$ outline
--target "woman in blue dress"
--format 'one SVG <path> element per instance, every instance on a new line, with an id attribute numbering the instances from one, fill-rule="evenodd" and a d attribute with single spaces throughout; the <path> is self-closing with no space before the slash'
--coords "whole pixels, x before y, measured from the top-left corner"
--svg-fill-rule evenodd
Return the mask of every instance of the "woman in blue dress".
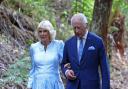
<path id="1" fill-rule="evenodd" d="M 30 89 L 64 89 L 64 86 L 60 76 L 59 67 L 59 65 L 61 62 L 63 54 L 63 50 L 64 44 L 62 40 L 55 40 L 56 32 L 53 27 L 51 23 L 47 20 L 44 20 L 39 23 L 36 33 L 39 40 L 38 42 L 31 45 L 30 50 L 30 54 L 32 65 L 32 67 L 30 71 L 29 76 L 27 88 Z"/>

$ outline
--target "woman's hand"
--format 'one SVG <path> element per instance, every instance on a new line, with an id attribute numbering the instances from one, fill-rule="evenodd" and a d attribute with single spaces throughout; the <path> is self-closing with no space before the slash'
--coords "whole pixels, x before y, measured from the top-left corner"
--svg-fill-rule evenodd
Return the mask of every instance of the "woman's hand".
<path id="1" fill-rule="evenodd" d="M 70 63 L 66 63 L 64 66 L 64 68 L 70 69 L 71 67 Z"/>

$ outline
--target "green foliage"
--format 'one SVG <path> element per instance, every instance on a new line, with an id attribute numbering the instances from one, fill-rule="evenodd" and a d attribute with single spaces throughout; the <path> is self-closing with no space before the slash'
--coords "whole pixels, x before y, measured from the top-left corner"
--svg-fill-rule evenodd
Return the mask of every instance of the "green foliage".
<path id="1" fill-rule="evenodd" d="M 128 15 L 127 17 L 128 11 L 128 1 L 126 0 L 113 0 L 112 11 L 113 12 L 118 11 L 124 15 L 125 17 L 125 23 L 126 29 L 128 32 Z"/>
<path id="2" fill-rule="evenodd" d="M 88 18 L 89 23 L 92 19 L 93 10 L 94 4 L 94 0 L 85 0 L 79 1 L 73 0 L 72 6 L 73 8 L 72 7 L 72 12 L 75 13 L 79 12 L 84 13 Z"/>
<path id="3" fill-rule="evenodd" d="M 68 19 L 67 20 L 68 16 L 68 13 L 65 9 L 63 12 L 59 12 L 61 13 L 61 18 L 60 18 L 63 26 L 64 24 L 65 28 L 64 29 L 60 27 L 60 28 L 57 27 L 56 22 L 56 17 L 55 13 L 56 13 L 54 8 L 53 8 L 49 6 L 50 4 L 51 2 L 52 4 L 52 0 L 35 0 L 37 1 L 33 0 L 22 0 L 20 1 L 18 0 L 19 3 L 23 5 L 25 6 L 23 8 L 22 6 L 20 7 L 18 8 L 20 9 L 16 9 L 17 11 L 24 14 L 29 16 L 33 18 L 34 21 L 39 22 L 40 22 L 40 21 L 45 19 L 50 20 L 54 27 L 57 31 L 57 39 L 61 39 L 65 40 L 70 34 L 72 32 L 68 30 L 69 28 L 67 27 L 69 27 L 68 23 L 66 23 Z M 10 3 L 12 3 L 12 5 L 11 7 L 15 9 L 14 6 L 16 4 L 17 0 L 15 0 L 12 2 L 12 0 L 10 0 L 9 4 Z M 31 40 L 29 40 L 27 41 L 28 45 L 31 44 Z"/>
<path id="4" fill-rule="evenodd" d="M 26 39 L 26 43 L 29 47 L 33 42 L 33 40 L 29 39 L 27 41 Z"/>
<path id="5" fill-rule="evenodd" d="M 49 7 L 48 6 L 45 2 L 47 1 L 45 0 L 8 0 L 7 2 L 7 6 L 10 8 L 12 8 L 19 12 L 25 14 L 23 15 L 27 15 L 33 18 L 33 20 L 37 21 L 38 22 L 43 19 L 46 18 L 44 19 L 49 19 L 50 21 L 50 19 L 54 13 L 53 12 L 51 8 Z"/>
<path id="6" fill-rule="evenodd" d="M 8 69 L 3 76 L 3 77 L 0 81 L 0 85 L 1 87 L 6 85 L 7 84 L 11 84 L 9 83 L 14 84 L 22 84 L 26 85 L 27 83 L 26 84 L 28 77 L 28 71 L 30 68 L 30 59 L 29 61 L 30 58 L 29 57 L 25 57 L 25 58 L 20 59 L 14 64 L 10 65 Z"/>
<path id="7" fill-rule="evenodd" d="M 119 28 L 115 27 L 116 26 L 111 26 L 109 30 L 110 32 L 108 33 L 111 33 L 119 31 Z"/>
<path id="8" fill-rule="evenodd" d="M 57 12 L 56 12 L 55 8 L 52 7 L 53 1 L 55 2 L 55 0 L 19 0 L 21 1 L 17 0 L 9 0 L 8 3 L 9 4 L 11 8 L 13 8 L 19 12 L 24 14 L 25 15 L 30 16 L 35 21 L 39 22 L 44 19 L 50 20 L 57 31 L 57 37 L 58 39 L 62 39 L 64 40 L 66 39 L 73 33 L 71 27 L 69 26 L 69 22 L 70 18 L 72 15 L 73 14 L 77 12 L 81 12 L 85 14 L 87 16 L 88 20 L 88 22 L 90 22 L 92 17 L 93 8 L 94 0 L 83 0 L 83 2 L 75 2 L 75 0 L 72 1 L 72 3 L 71 10 L 65 9 L 61 10 L 63 11 Z M 57 27 L 56 19 L 57 15 L 56 13 L 59 13 L 60 17 L 61 23 L 60 23 L 62 27 Z M 30 43 L 32 43 L 28 41 L 28 45 Z M 17 8 L 17 4 L 19 5 Z"/>
<path id="9" fill-rule="evenodd" d="M 122 11 L 127 11 L 128 9 L 128 2 L 125 0 L 114 0 L 113 3 L 113 11 L 118 9 Z"/>
<path id="10" fill-rule="evenodd" d="M 69 25 L 63 24 L 62 23 L 63 26 L 58 30 L 57 31 L 58 35 L 57 33 L 57 38 L 58 38 L 64 41 L 68 39 L 66 38 L 68 38 L 73 35 L 73 31 L 71 27 Z"/>

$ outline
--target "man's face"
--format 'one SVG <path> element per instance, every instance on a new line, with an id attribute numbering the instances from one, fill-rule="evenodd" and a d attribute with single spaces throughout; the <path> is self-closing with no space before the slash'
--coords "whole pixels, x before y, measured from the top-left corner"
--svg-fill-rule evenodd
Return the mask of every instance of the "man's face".
<path id="1" fill-rule="evenodd" d="M 84 24 L 80 21 L 74 21 L 72 24 L 75 35 L 81 38 L 82 37 L 83 37 L 86 32 L 86 25 L 82 25 Z"/>

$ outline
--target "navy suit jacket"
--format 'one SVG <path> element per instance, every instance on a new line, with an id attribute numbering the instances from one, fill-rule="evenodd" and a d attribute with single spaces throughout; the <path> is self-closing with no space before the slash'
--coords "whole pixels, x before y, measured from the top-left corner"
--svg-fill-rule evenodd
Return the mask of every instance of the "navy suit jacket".
<path id="1" fill-rule="evenodd" d="M 76 77 L 78 77 L 74 80 L 71 80 L 67 79 L 66 89 L 110 89 L 110 74 L 108 66 L 107 61 L 105 50 L 105 48 L 102 39 L 94 34 L 89 32 L 87 36 L 86 42 L 84 46 L 82 57 L 80 62 L 80 64 L 78 60 L 77 45 L 77 37 L 75 36 L 72 37 L 68 40 L 65 43 L 64 51 L 63 55 L 63 59 L 61 65 L 62 70 L 64 74 L 67 69 L 63 66 L 67 63 L 70 63 L 71 67 L 71 68 L 74 72 Z M 100 75 L 101 72 L 101 77 Z M 100 70 L 102 71 L 99 71 Z"/>

